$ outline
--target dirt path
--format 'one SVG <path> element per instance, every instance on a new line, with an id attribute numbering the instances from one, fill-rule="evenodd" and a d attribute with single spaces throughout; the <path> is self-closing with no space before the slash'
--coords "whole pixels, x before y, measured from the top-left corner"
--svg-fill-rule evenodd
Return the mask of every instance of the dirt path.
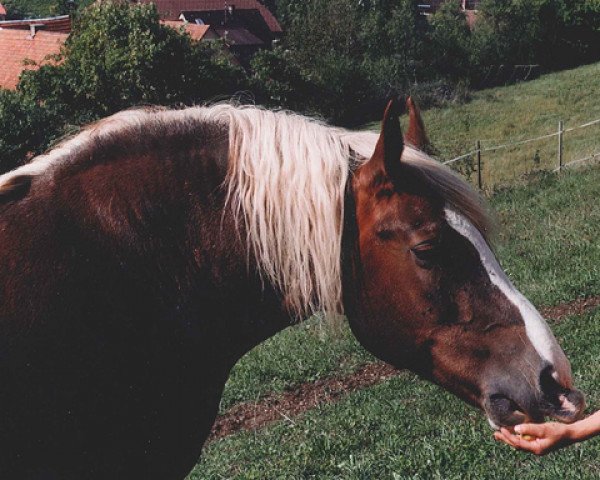
<path id="1" fill-rule="evenodd" d="M 546 319 L 557 322 L 563 320 L 565 317 L 573 315 L 580 315 L 596 307 L 600 306 L 600 296 L 594 296 L 586 298 L 582 298 L 569 302 L 550 307 L 544 307 L 540 308 L 540 312 Z"/>
<path id="2" fill-rule="evenodd" d="M 298 385 L 291 390 L 281 393 L 274 393 L 268 395 L 256 403 L 243 403 L 235 405 L 224 414 L 218 417 L 213 427 L 209 442 L 231 435 L 243 430 L 255 430 L 275 421 L 282 420 L 292 421 L 292 418 L 321 404 L 335 402 L 348 393 L 380 383 L 403 373 L 391 366 L 380 362 L 375 362 L 366 365 L 349 375 L 342 377 L 332 377 Z M 570 315 L 580 315 L 592 309 L 600 306 L 600 296 L 595 296 L 549 307 L 540 308 L 540 311 L 544 317 L 552 321 L 560 321 Z"/>

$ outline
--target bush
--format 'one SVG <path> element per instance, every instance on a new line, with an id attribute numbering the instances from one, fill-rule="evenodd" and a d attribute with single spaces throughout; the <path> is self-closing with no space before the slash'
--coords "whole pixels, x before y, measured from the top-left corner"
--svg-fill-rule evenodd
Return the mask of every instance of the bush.
<path id="1" fill-rule="evenodd" d="M 473 63 L 479 66 L 506 64 L 510 65 L 535 63 L 535 53 L 539 35 L 540 24 L 537 9 L 537 4 L 528 0 L 482 0 L 479 7 L 479 15 L 476 22 L 473 37 Z"/>
<path id="2" fill-rule="evenodd" d="M 286 27 L 286 36 L 281 47 L 270 53 L 259 53 L 253 64 L 255 85 L 260 90 L 263 83 L 269 104 L 322 115 L 332 122 L 350 125 L 363 123 L 373 115 L 379 116 L 382 102 L 393 91 L 403 91 L 425 76 L 428 66 L 424 56 L 427 22 L 417 11 L 417 3 L 412 0 L 384 0 L 358 2 L 354 0 L 311 0 L 304 2 L 281 0 L 276 5 Z"/>
<path id="3" fill-rule="evenodd" d="M 155 5 L 134 5 L 124 2 L 102 2 L 89 6 L 75 22 L 73 31 L 56 62 L 23 73 L 16 92 L 0 91 L 0 171 L 4 172 L 22 163 L 32 154 L 40 153 L 56 138 L 62 135 L 74 125 L 80 125 L 136 105 L 152 104 L 165 105 L 192 104 L 232 95 L 238 90 L 247 88 L 248 82 L 244 70 L 232 62 L 221 43 L 194 43 L 189 36 L 160 24 Z"/>
<path id="4" fill-rule="evenodd" d="M 17 92 L 0 89 L 0 174 L 11 170 L 25 162 L 27 158 L 34 154 L 42 153 L 53 139 L 59 134 L 55 126 L 57 122 L 47 109 L 38 105 L 34 102 L 29 101 Z"/>
<path id="5" fill-rule="evenodd" d="M 428 55 L 432 70 L 443 77 L 456 81 L 464 81 L 470 78 L 471 73 L 469 60 L 471 48 L 471 32 L 464 14 L 461 10 L 458 2 L 446 2 L 441 7 L 431 18 L 430 26 Z"/>
<path id="6" fill-rule="evenodd" d="M 600 3 L 596 0 L 579 1 L 573 0 L 483 0 L 480 5 L 479 17 L 476 23 L 473 38 L 473 64 L 480 66 L 506 64 L 539 64 L 548 69 L 556 69 L 569 67 L 600 60 Z"/>
<path id="7" fill-rule="evenodd" d="M 231 62 L 219 43 L 193 42 L 189 36 L 160 24 L 155 5 L 133 5 L 123 2 L 102 2 L 90 6 L 77 21 L 61 55 L 62 64 L 48 65 L 36 71 L 25 72 L 19 86 L 27 98 L 46 104 L 70 122 L 80 124 L 135 105 L 152 104 L 169 105 L 200 102 L 221 95 L 230 95 L 247 85 L 243 70 Z"/>
<path id="8" fill-rule="evenodd" d="M 320 93 L 319 85 L 300 69 L 291 51 L 277 46 L 272 50 L 261 50 L 253 57 L 251 65 L 253 73 L 251 80 L 251 87 L 260 102 L 275 107 L 284 107 L 296 111 L 307 113 L 318 113 L 314 106 Z"/>

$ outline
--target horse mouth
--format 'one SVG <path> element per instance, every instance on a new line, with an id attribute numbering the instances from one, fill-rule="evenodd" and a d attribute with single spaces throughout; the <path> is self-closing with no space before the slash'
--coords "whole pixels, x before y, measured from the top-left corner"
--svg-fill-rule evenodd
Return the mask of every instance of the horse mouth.
<path id="1" fill-rule="evenodd" d="M 487 415 L 488 421 L 493 429 L 497 430 L 501 427 L 511 427 L 523 423 L 534 421 L 538 422 L 544 420 L 540 410 L 532 413 L 521 407 L 513 400 L 509 397 L 503 394 L 493 394 L 488 397 L 484 403 L 483 408 Z"/>
<path id="2" fill-rule="evenodd" d="M 581 418 L 585 407 L 585 397 L 580 391 L 573 389 L 543 394 L 541 399 L 531 404 L 530 408 L 523 408 L 505 394 L 491 394 L 484 403 L 483 408 L 487 416 L 489 424 L 493 429 L 497 430 L 501 427 L 512 427 L 518 424 L 531 422 L 540 423 L 549 418 L 564 423 L 572 423 Z"/>

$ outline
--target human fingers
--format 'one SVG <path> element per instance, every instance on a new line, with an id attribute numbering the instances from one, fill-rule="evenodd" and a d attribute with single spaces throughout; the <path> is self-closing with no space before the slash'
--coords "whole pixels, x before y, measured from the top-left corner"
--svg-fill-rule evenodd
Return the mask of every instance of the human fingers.
<path id="1" fill-rule="evenodd" d="M 505 428 L 501 428 L 500 430 L 495 432 L 494 437 L 498 440 L 503 442 L 515 448 L 520 448 L 519 443 L 519 438 L 513 434 Z"/>
<path id="2" fill-rule="evenodd" d="M 533 440 L 533 438 L 538 438 L 545 437 L 547 432 L 547 424 L 541 424 L 527 423 L 515 426 L 514 431 L 522 437 L 527 436 L 534 437 L 526 440 Z"/>

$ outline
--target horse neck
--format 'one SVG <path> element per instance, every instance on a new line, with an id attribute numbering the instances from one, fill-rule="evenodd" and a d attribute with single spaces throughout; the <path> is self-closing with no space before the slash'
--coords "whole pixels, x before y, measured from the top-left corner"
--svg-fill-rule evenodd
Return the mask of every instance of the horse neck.
<path id="1" fill-rule="evenodd" d="M 208 141 L 200 145 L 114 159 L 107 163 L 87 168 L 61 178 L 57 194 L 80 224 L 82 235 L 101 250 L 100 255 L 119 265 L 125 265 L 125 274 L 144 283 L 158 309 L 177 321 L 189 324 L 190 334 L 215 355 L 226 356 L 234 362 L 248 350 L 291 323 L 274 289 L 262 282 L 243 242 L 245 235 L 237 225 L 226 203 L 226 192 L 222 187 L 226 172 L 227 146 L 221 142 Z"/>

